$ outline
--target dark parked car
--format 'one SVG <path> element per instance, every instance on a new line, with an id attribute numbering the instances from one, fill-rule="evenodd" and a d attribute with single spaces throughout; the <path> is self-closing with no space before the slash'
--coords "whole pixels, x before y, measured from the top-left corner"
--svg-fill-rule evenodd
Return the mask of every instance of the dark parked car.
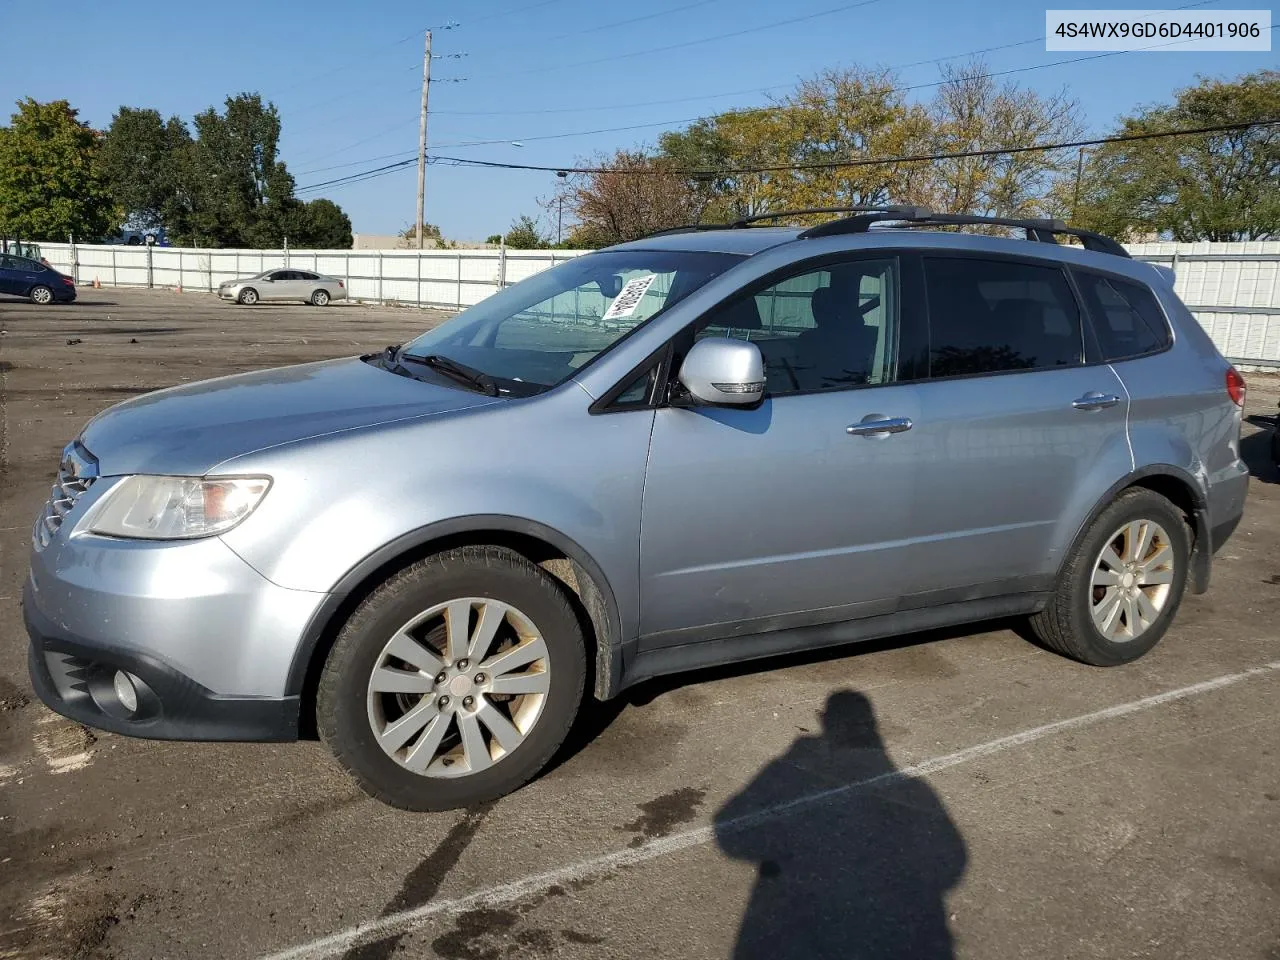
<path id="1" fill-rule="evenodd" d="M 1271 455 L 1273 460 L 1277 467 L 1280 467 L 1280 413 L 1278 413 L 1274 422 L 1271 447 Z"/>
<path id="2" fill-rule="evenodd" d="M 71 302 L 77 298 L 74 280 L 49 266 L 29 258 L 4 254 L 0 259 L 0 293 L 27 298 L 33 303 L 43 305 L 55 302 Z"/>

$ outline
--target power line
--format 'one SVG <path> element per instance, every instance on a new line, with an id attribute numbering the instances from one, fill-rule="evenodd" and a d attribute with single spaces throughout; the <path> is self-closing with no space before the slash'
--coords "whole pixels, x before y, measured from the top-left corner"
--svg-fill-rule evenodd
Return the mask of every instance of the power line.
<path id="1" fill-rule="evenodd" d="M 515 140 L 520 142 L 570 138 L 582 136 L 693 123 L 722 116 L 789 110 L 791 105 L 783 104 L 726 110 L 718 114 L 684 118 L 567 133 L 504 137 L 500 139 L 438 144 L 437 148 L 484 146 L 505 143 Z M 1080 63 L 1172 45 L 1165 43 L 1130 50 L 1112 51 L 1045 63 L 1001 70 L 891 88 L 889 92 L 903 93 L 940 87 L 959 80 L 990 79 L 1055 67 Z M 824 103 L 832 103 L 835 97 L 826 97 Z M 1171 43 L 1185 43 L 1189 40 L 1178 40 Z"/>
<path id="2" fill-rule="evenodd" d="M 701 177 L 851 167 L 1019 154 L 1031 152 L 1042 152 L 1090 146 L 1249 129 L 1261 126 L 1280 125 L 1280 118 L 1167 131 L 1162 131 L 1016 147 L 872 158 L 864 158 L 716 169 L 653 169 L 621 170 L 603 167 L 545 166 L 504 163 L 435 156 L 436 162 L 449 162 L 455 165 L 568 173 L 631 173 L 652 175 Z"/>
<path id="3" fill-rule="evenodd" d="M 605 167 L 590 167 L 566 165 L 554 166 L 497 162 L 436 155 L 429 158 L 431 162 L 496 169 L 582 174 L 617 173 L 635 175 L 710 177 L 805 170 L 814 170 L 1022 154 L 1032 152 L 1045 152 L 1083 147 L 1250 129 L 1255 127 L 1280 125 L 1280 118 L 1164 131 L 1157 131 L 1025 146 L 884 157 L 873 157 L 741 167 L 684 169 L 678 168 L 657 169 L 650 167 L 628 170 Z M 391 172 L 414 162 L 410 160 L 301 188 L 307 190 L 352 182 Z"/>
<path id="4" fill-rule="evenodd" d="M 717 41 L 729 39 L 804 22 L 882 2 L 884 0 L 858 0 L 858 2 L 845 4 L 813 13 L 792 17 L 753 27 L 722 33 L 674 44 L 666 44 L 628 53 L 617 53 L 591 60 L 554 64 L 542 67 L 502 74 L 500 77 L 514 77 L 557 70 L 590 66 L 639 57 L 651 56 L 656 52 L 666 52 Z"/>
<path id="5" fill-rule="evenodd" d="M 475 116 L 538 115 L 602 111 L 689 102 L 750 94 L 765 93 L 792 87 L 794 83 L 787 83 L 720 93 L 677 98 L 671 98 L 606 106 L 579 108 L 550 108 L 538 110 L 472 111 L 432 111 L 432 115 L 466 115 Z M 908 69 L 918 66 L 938 64 L 948 61 L 1011 49 L 1041 42 L 1045 39 L 1044 34 L 1037 37 L 960 53 L 889 66 L 890 70 Z M 1137 51 L 1112 51 L 1093 57 L 1088 57 L 1020 68 L 1007 73 L 1023 72 L 1109 56 Z M 354 146 L 376 139 L 400 128 L 398 126 L 388 129 L 341 148 L 313 157 L 313 161 L 344 152 Z M 586 33 L 662 15 L 654 14 L 586 29 L 576 33 Z M 445 146 L 478 145 L 486 145 L 517 140 L 545 139 L 535 135 L 534 137 L 512 137 L 494 141 L 478 141 L 473 144 L 448 144 Z M 1209 6 L 1222 2 L 1222 0 L 1198 0 L 1172 9 L 1181 10 Z M 717 0 L 698 0 L 698 2 L 664 11 L 669 14 Z M 541 2 L 512 11 L 508 15 L 546 5 L 557 0 L 541 0 Z M 909 87 L 898 88 L 899 93 L 939 85 L 939 83 L 914 85 Z M 586 135 L 594 131 L 585 131 L 579 133 L 554 135 L 555 138 Z M 318 105 L 323 105 L 355 94 L 347 92 Z M 676 123 L 693 122 L 688 120 L 668 121 L 651 126 L 659 126 Z M 634 128 L 609 128 L 601 132 L 613 132 Z M 704 38 L 691 43 L 702 43 L 714 38 Z M 564 38 L 575 34 L 565 34 L 550 39 Z M 746 110 L 761 109 L 769 109 L 766 107 L 759 108 L 745 108 Z M 983 76 L 997 76 L 1006 74 L 989 74 Z M 809 16 L 824 16 L 824 12 Z M 417 92 L 418 88 L 414 87 L 410 92 Z M 380 158 L 371 158 L 366 162 L 370 162 Z M 694 119 L 706 119 L 704 116 Z M 732 36 L 729 34 L 720 36 Z M 632 56 L 632 54 L 621 55 Z"/>
<path id="6" fill-rule="evenodd" d="M 296 172 L 296 176 L 304 176 L 312 174 L 347 168 L 377 161 L 402 157 L 414 151 L 398 151 L 398 152 L 325 167 L 310 169 Z"/>
<path id="7" fill-rule="evenodd" d="M 577 137 L 693 123 L 721 116 L 787 109 L 786 104 L 740 108 L 723 111 L 718 114 L 564 133 L 506 137 L 494 139 L 437 144 L 437 148 L 484 146 L 508 143 L 514 141 L 526 142 Z M 1074 58 L 966 76 L 961 79 L 988 79 L 1085 62 L 1189 42 L 1185 39 L 1130 50 L 1110 51 Z M 893 66 L 886 69 L 893 70 L 937 63 L 1035 43 L 1044 40 L 1042 36 L 989 48 Z M 891 88 L 890 92 L 903 93 L 943 86 L 951 80 L 940 80 Z M 623 105 L 617 107 L 657 105 L 666 102 L 682 102 L 697 97 Z M 1222 0 L 1202 0 L 1176 9 L 1186 9 L 1214 4 Z M 736 92 L 746 93 L 794 86 L 788 84 Z M 828 97 L 824 102 L 831 103 L 836 98 Z M 727 93 L 709 96 L 726 96 L 734 94 Z M 378 134 L 366 139 L 374 139 L 384 134 Z M 370 158 L 367 162 L 382 158 Z"/>
<path id="8" fill-rule="evenodd" d="M 718 2 L 723 0 L 693 0 L 695 1 L 653 13 L 638 16 L 551 36 L 540 41 L 545 43 L 570 38 L 671 15 Z"/>

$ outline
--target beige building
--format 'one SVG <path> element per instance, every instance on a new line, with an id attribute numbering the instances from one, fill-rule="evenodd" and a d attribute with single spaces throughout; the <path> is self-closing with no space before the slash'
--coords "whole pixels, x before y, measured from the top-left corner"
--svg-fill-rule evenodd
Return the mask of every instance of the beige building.
<path id="1" fill-rule="evenodd" d="M 404 250 L 416 248 L 416 241 L 399 236 L 353 233 L 353 249 L 360 250 Z M 448 249 L 497 249 L 497 245 L 459 241 L 448 241 Z M 424 238 L 424 249 L 436 249 L 440 247 L 440 241 L 435 238 Z"/>

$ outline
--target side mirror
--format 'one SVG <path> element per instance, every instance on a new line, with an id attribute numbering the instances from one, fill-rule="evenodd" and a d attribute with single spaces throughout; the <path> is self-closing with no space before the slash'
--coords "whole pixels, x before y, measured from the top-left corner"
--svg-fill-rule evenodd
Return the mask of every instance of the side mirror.
<path id="1" fill-rule="evenodd" d="M 680 366 L 679 380 L 696 401 L 707 404 L 737 406 L 748 406 L 758 403 L 763 397 L 766 381 L 762 356 L 759 349 L 754 343 L 730 338 L 710 337 L 696 342 Z"/>

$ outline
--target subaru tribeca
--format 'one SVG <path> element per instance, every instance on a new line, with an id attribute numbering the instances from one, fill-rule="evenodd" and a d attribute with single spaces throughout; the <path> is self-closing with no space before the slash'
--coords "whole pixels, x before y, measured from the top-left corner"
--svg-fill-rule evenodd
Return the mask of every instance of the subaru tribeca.
<path id="1" fill-rule="evenodd" d="M 655 674 L 992 618 L 1025 614 L 1044 645 L 1087 664 L 1114 666 L 1143 656 L 1164 635 L 1185 593 L 1207 590 L 1212 556 L 1240 521 L 1248 480 L 1238 449 L 1245 385 L 1173 292 L 1171 272 L 1132 260 L 1115 241 L 1053 221 L 1002 221 L 882 207 L 804 229 L 748 224 L 672 231 L 576 258 L 506 289 L 409 343 L 374 354 L 239 375 L 155 392 L 106 409 L 67 447 L 49 500 L 36 523 L 24 599 L 33 687 L 51 708 L 89 726 L 146 738 L 287 741 L 316 730 L 366 792 L 400 807 L 433 811 L 505 795 L 538 774 L 564 740 L 586 691 L 603 700 Z M 917 229 L 1001 223 L 1013 237 Z"/>

